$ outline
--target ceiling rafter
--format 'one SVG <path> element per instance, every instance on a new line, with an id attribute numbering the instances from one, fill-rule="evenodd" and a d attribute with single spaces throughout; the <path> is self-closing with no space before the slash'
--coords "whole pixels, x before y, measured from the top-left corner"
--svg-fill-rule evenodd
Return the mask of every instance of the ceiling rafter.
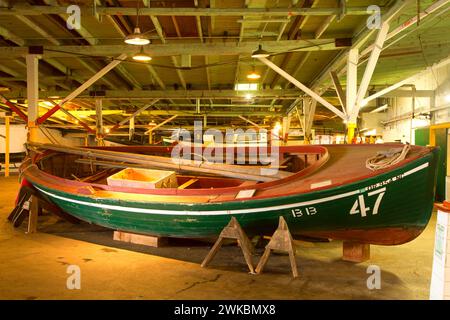
<path id="1" fill-rule="evenodd" d="M 336 7 L 304 8 L 300 7 L 284 8 L 219 8 L 173 7 L 169 8 L 165 7 L 146 7 L 140 9 L 140 15 L 167 16 L 208 16 L 212 17 L 223 16 L 284 16 L 322 16 L 337 15 L 341 14 L 341 8 Z M 67 6 L 58 6 L 54 5 L 48 6 L 19 4 L 15 4 L 9 8 L 0 8 L 0 15 L 15 15 L 19 14 L 26 15 L 57 14 L 66 14 Z M 98 15 L 117 15 L 132 16 L 136 15 L 136 9 L 132 7 L 110 6 L 97 6 L 96 11 Z M 359 16 L 366 16 L 371 14 L 367 12 L 367 6 L 356 6 L 352 7 L 346 7 L 346 15 L 350 16 L 354 15 Z M 91 6 L 81 6 L 81 13 L 87 15 L 92 15 L 93 10 Z M 54 1 L 43 0 L 50 3 Z M 385 8 L 381 7 L 382 12 Z"/>
<path id="2" fill-rule="evenodd" d="M 301 30 L 306 22 L 309 16 L 297 16 L 294 21 L 288 33 L 288 40 L 292 40 L 297 39 L 301 37 Z M 293 52 L 289 52 L 284 55 L 283 59 L 279 67 L 284 70 L 293 57 Z M 314 4 L 316 0 L 305 0 L 300 8 L 311 8 Z M 270 86 L 272 88 L 277 84 L 280 79 L 280 74 L 275 74 Z"/>
<path id="3" fill-rule="evenodd" d="M 163 44 L 166 44 L 166 41 L 163 29 L 157 17 L 155 16 L 150 16 L 152 22 L 157 32 L 159 38 Z M 181 70 L 177 69 L 176 72 L 183 87 L 185 89 L 187 88 L 185 80 Z M 175 56 L 171 56 L 171 59 L 174 66 L 178 66 L 177 60 L 176 60 Z"/>

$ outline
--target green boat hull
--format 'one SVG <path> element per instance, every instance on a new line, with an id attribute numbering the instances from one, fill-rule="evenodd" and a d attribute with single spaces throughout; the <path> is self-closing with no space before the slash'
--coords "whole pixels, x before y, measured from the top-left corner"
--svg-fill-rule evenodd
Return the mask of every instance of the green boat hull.
<path id="1" fill-rule="evenodd" d="M 272 198 L 214 203 L 159 203 L 135 201 L 126 201 L 109 198 L 97 198 L 86 195 L 76 195 L 59 190 L 52 189 L 36 182 L 30 181 L 41 193 L 67 213 L 87 222 L 116 230 L 161 236 L 191 238 L 216 237 L 234 215 L 248 234 L 271 234 L 277 227 L 279 216 L 284 216 L 293 235 L 306 235 L 388 245 L 404 243 L 417 237 L 426 226 L 432 213 L 438 151 L 436 149 L 422 157 L 394 170 L 349 184 L 319 191 Z"/>

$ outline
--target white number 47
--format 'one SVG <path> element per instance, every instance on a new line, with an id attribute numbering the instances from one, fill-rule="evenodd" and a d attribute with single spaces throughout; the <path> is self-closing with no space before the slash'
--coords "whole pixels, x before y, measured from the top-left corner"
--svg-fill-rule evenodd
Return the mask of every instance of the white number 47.
<path id="1" fill-rule="evenodd" d="M 363 194 L 362 194 L 357 197 L 359 198 L 355 200 L 355 201 L 350 211 L 350 215 L 352 215 L 360 213 L 362 217 L 366 217 L 367 213 L 370 212 L 371 208 L 366 206 L 365 202 L 365 198 Z M 382 189 L 375 190 L 367 194 L 368 197 L 371 197 L 375 195 L 379 195 L 378 196 L 374 204 L 372 212 L 372 215 L 376 215 L 378 212 L 381 202 L 386 191 L 386 188 L 380 188 Z"/>

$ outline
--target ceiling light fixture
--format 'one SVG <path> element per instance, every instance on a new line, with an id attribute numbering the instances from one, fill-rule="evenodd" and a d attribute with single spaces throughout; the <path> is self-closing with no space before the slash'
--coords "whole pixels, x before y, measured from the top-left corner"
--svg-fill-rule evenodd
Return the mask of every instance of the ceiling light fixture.
<path id="1" fill-rule="evenodd" d="M 263 46 L 259 45 L 258 49 L 252 52 L 251 57 L 254 58 L 266 58 L 270 56 L 269 52 L 265 51 L 267 50 L 262 49 L 262 47 Z"/>
<path id="2" fill-rule="evenodd" d="M 254 65 L 253 68 L 252 72 L 247 75 L 247 79 L 254 80 L 260 79 L 261 77 L 261 75 L 260 74 L 256 72 Z"/>
<path id="3" fill-rule="evenodd" d="M 146 45 L 150 43 L 150 40 L 147 38 L 142 34 L 141 34 L 139 26 L 134 29 L 134 32 L 126 37 L 124 41 L 126 42 L 124 43 L 135 45 Z"/>
<path id="4" fill-rule="evenodd" d="M 152 58 L 152 57 L 145 53 L 143 48 L 142 46 L 140 52 L 134 55 L 133 55 L 132 59 L 138 61 L 143 62 L 147 62 L 153 59 Z"/>
<path id="5" fill-rule="evenodd" d="M 139 26 L 139 2 L 138 0 L 137 7 L 137 15 L 136 26 L 133 33 L 127 36 L 126 37 L 124 41 L 125 43 L 133 45 L 146 45 L 150 43 L 150 40 L 145 36 L 141 32 Z"/>

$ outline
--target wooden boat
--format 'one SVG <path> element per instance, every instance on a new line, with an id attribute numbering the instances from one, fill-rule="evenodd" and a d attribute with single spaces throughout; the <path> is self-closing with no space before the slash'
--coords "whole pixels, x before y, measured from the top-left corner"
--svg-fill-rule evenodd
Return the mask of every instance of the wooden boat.
<path id="1" fill-rule="evenodd" d="M 177 170 L 176 179 L 178 187 L 150 189 L 107 185 L 107 177 L 130 165 L 131 159 L 142 157 L 170 155 L 172 147 L 139 146 L 75 148 L 66 152 L 63 147 L 36 146 L 21 167 L 23 183 L 30 183 L 41 196 L 51 202 L 70 215 L 90 223 L 113 229 L 136 233 L 173 237 L 198 238 L 217 236 L 233 215 L 248 234 L 269 235 L 275 230 L 280 216 L 285 218 L 292 234 L 321 238 L 339 239 L 381 245 L 393 245 L 405 243 L 417 237 L 427 225 L 432 212 L 438 153 L 438 148 L 412 146 L 404 159 L 392 166 L 374 171 L 367 169 L 366 160 L 380 152 L 405 146 L 400 144 L 380 144 L 376 145 L 356 145 L 288 146 L 279 148 L 281 176 L 263 181 L 258 181 L 251 174 L 256 166 L 235 166 L 239 168 L 248 168 L 248 176 L 253 179 L 245 179 L 245 171 L 237 177 L 215 176 L 206 172 L 193 174 L 186 170 Z M 128 157 L 127 163 L 114 160 L 116 154 Z M 133 163 L 137 167 L 144 167 L 144 162 Z"/>

